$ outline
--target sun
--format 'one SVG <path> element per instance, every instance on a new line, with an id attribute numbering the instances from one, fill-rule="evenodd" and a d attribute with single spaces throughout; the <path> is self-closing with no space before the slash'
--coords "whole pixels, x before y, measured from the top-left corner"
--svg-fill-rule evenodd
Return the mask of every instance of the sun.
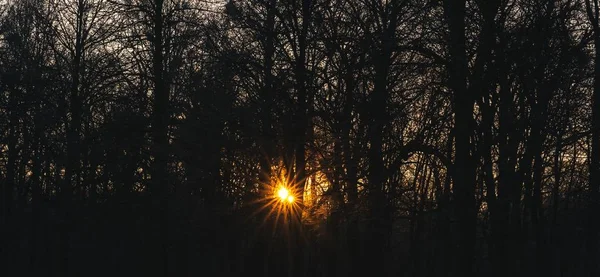
<path id="1" fill-rule="evenodd" d="M 280 187 L 277 192 L 277 195 L 281 201 L 286 201 L 290 203 L 293 203 L 295 199 L 290 193 L 289 190 L 284 187 Z"/>
<path id="2" fill-rule="evenodd" d="M 289 191 L 286 188 L 282 187 L 277 191 L 277 194 L 281 200 L 285 200 L 289 195 Z"/>

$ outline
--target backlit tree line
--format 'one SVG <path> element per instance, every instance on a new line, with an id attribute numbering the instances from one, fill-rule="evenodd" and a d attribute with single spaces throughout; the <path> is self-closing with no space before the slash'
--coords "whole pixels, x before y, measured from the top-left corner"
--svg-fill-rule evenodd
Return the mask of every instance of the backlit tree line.
<path id="1" fill-rule="evenodd" d="M 600 181 L 600 0 L 7 0 L 0 3 L 0 271 L 3 276 L 543 276 L 599 276 Z M 274 188 L 284 182 L 296 200 L 288 207 L 273 200 Z"/>

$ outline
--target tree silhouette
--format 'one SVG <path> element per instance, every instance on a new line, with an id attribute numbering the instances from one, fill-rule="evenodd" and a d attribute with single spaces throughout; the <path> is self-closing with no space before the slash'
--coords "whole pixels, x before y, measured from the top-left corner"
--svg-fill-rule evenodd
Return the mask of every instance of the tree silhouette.
<path id="1" fill-rule="evenodd" d="M 460 276 L 596 276 L 598 272 L 599 147 L 598 106 L 598 0 L 451 0 L 447 1 L 239 0 L 12 0 L 0 2 L 0 227 L 3 276 L 197 276 Z"/>

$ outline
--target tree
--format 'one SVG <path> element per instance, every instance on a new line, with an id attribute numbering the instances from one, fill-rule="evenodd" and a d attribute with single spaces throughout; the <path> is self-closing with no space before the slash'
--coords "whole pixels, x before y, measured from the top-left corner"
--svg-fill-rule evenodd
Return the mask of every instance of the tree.
<path id="1" fill-rule="evenodd" d="M 596 262 L 598 255 L 598 237 L 599 228 L 595 216 L 600 209 L 600 157 L 600 152 L 598 152 L 600 148 L 600 112 L 599 108 L 600 98 L 600 57 L 597 50 L 600 49 L 600 40 L 599 5 L 598 1 L 592 1 L 586 0 L 585 4 L 587 16 L 590 24 L 593 36 L 593 44 L 595 52 L 594 57 L 594 82 L 592 102 L 591 145 L 591 149 L 589 176 L 590 193 L 588 237 L 588 271 L 590 276 L 597 275 L 598 269 Z"/>

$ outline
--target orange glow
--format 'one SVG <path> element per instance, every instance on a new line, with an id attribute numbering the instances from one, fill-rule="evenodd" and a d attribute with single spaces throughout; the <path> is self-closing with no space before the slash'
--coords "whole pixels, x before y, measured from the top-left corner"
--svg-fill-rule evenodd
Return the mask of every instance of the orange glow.
<path id="1" fill-rule="evenodd" d="M 268 176 L 269 180 L 261 185 L 260 183 L 260 188 L 264 188 L 261 193 L 262 197 L 256 200 L 257 203 L 261 203 L 260 207 L 254 211 L 254 216 L 266 210 L 265 216 L 262 220 L 261 226 L 268 223 L 270 217 L 276 224 L 272 226 L 279 228 L 283 226 L 282 224 L 288 224 L 293 220 L 297 220 L 296 215 L 300 215 L 304 206 L 301 201 L 303 195 L 300 195 L 296 190 L 297 185 L 292 177 L 288 175 L 282 167 L 273 167 L 272 170 L 275 174 Z"/>
<path id="2" fill-rule="evenodd" d="M 293 198 L 294 197 L 290 195 L 288 190 L 284 187 L 282 187 L 277 191 L 277 195 L 281 200 L 282 201 L 289 200 L 290 196 L 292 199 L 292 201 L 289 202 L 293 202 Z"/>
<path id="3" fill-rule="evenodd" d="M 276 193 L 277 197 L 279 198 L 281 202 L 287 202 L 291 204 L 292 203 L 295 201 L 295 197 L 292 195 L 288 189 L 282 186 L 282 187 L 279 188 Z"/>

